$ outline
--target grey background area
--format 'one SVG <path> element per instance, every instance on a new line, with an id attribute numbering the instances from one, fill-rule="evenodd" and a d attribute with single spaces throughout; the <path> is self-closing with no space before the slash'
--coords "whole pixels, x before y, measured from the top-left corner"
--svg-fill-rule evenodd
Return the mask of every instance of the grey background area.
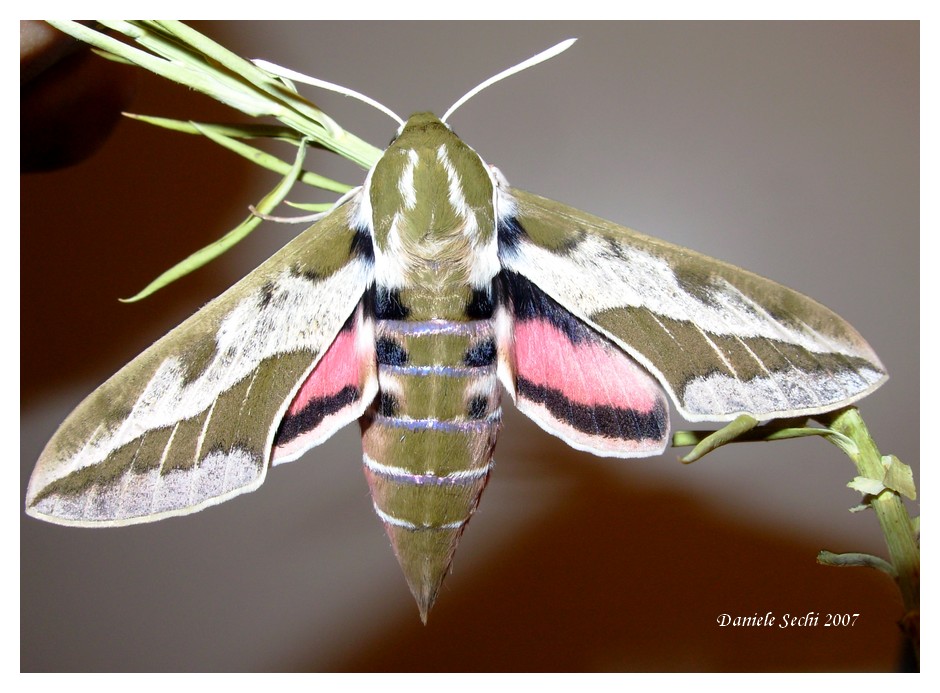
<path id="1" fill-rule="evenodd" d="M 845 486 L 855 469 L 834 447 L 815 439 L 767 445 L 732 446 L 690 467 L 678 464 L 676 451 L 642 460 L 600 459 L 569 449 L 503 403 L 506 413 L 494 474 L 427 625 L 423 628 L 361 478 L 358 431 L 352 426 L 297 461 L 272 471 L 263 489 L 193 516 L 143 526 L 99 531 L 52 526 L 23 516 L 21 528 L 21 653 L 23 670 L 607 670 L 630 671 L 891 670 L 901 665 L 900 601 L 888 580 L 872 571 L 831 569 L 814 564 L 817 550 L 885 552 L 873 513 L 849 514 L 860 497 Z M 751 269 L 811 295 L 849 320 L 871 342 L 892 375 L 860 408 L 883 452 L 895 453 L 919 474 L 918 174 L 919 32 L 917 23 L 199 23 L 199 28 L 248 57 L 261 57 L 365 92 L 403 115 L 428 108 L 439 113 L 485 78 L 571 35 L 581 38 L 569 52 L 477 95 L 450 119 L 455 131 L 515 185 Z M 22 489 L 40 450 L 73 405 L 141 350 L 288 240 L 298 229 L 268 223 L 223 259 L 139 305 L 117 304 L 160 272 L 231 228 L 276 180 L 206 142 L 124 121 L 101 153 L 70 170 L 22 178 Z M 132 111 L 177 117 L 231 120 L 231 113 L 184 89 L 142 76 Z M 310 89 L 304 92 L 349 129 L 382 147 L 397 130 L 392 120 L 356 101 Z M 854 628 L 721 629 L 718 614 L 745 615 L 859 612 Z M 357 184 L 364 173 L 318 152 L 307 159 L 312 166 Z"/>

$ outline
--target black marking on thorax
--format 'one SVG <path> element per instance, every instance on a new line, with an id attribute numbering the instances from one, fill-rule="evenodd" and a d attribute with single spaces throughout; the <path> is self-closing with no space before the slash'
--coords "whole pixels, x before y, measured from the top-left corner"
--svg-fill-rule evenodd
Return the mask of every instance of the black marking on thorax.
<path id="1" fill-rule="evenodd" d="M 507 217 L 499 219 L 497 227 L 498 253 L 501 259 L 507 254 L 513 254 L 519 245 L 527 236 L 526 232 L 515 217 Z"/>
<path id="2" fill-rule="evenodd" d="M 471 320 L 487 320 L 492 318 L 495 308 L 495 293 L 492 285 L 484 289 L 473 289 L 471 297 L 466 306 L 465 311 L 466 316 Z"/>
<path id="3" fill-rule="evenodd" d="M 350 251 L 350 255 L 354 257 L 359 257 L 370 265 L 374 264 L 374 250 L 371 236 L 368 228 L 359 226 L 355 230 L 354 236 L 351 241 Z"/>
<path id="4" fill-rule="evenodd" d="M 400 292 L 398 289 L 391 289 L 379 286 L 375 286 L 373 304 L 375 317 L 379 320 L 406 320 L 410 312 L 409 308 L 402 303 Z"/>

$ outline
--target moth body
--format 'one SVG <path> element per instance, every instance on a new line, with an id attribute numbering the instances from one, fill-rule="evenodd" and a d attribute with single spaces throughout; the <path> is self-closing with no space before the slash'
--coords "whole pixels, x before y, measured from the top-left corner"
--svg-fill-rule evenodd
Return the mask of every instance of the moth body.
<path id="1" fill-rule="evenodd" d="M 462 530 L 475 508 L 488 478 L 501 417 L 497 371 L 496 291 L 494 282 L 498 271 L 493 192 L 490 175 L 477 155 L 431 115 L 414 116 L 373 170 L 362 194 L 371 202 L 373 236 L 376 249 L 376 285 L 368 298 L 376 324 L 376 357 L 378 368 L 379 395 L 361 420 L 364 467 L 377 513 L 384 524 L 424 621 L 449 567 Z M 396 260 L 394 268 L 382 267 L 392 255 Z M 389 196 L 388 188 L 402 193 Z"/>

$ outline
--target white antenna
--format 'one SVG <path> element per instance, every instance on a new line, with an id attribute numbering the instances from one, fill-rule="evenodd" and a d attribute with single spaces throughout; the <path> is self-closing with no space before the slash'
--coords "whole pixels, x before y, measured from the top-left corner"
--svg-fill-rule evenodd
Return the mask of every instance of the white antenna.
<path id="1" fill-rule="evenodd" d="M 349 88 L 303 74 L 261 59 L 256 59 L 251 61 L 259 67 L 277 76 L 329 90 L 358 99 L 392 117 L 401 126 L 405 121 L 390 109 L 373 99 Z"/>
<path id="2" fill-rule="evenodd" d="M 570 38 L 512 67 L 507 69 L 488 79 L 470 91 L 462 97 L 446 111 L 441 120 L 446 123 L 449 117 L 464 103 L 482 90 L 505 78 L 549 59 L 568 49 L 577 39 Z"/>

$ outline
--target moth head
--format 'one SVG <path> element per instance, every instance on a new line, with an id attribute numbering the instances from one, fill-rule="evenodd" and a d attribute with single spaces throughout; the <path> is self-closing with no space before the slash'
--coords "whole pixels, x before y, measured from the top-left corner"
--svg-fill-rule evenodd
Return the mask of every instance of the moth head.
<path id="1" fill-rule="evenodd" d="M 389 148 L 421 150 L 429 147 L 436 148 L 442 143 L 458 139 L 449 126 L 431 112 L 421 112 L 411 115 L 405 123 L 400 127 L 396 136 L 391 142 Z"/>

